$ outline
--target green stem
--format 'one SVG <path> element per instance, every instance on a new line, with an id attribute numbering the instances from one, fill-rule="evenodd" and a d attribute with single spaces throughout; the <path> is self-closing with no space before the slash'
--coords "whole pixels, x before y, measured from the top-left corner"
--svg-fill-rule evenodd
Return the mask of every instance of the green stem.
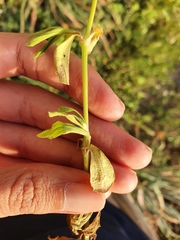
<path id="1" fill-rule="evenodd" d="M 82 52 L 82 77 L 83 103 L 83 112 L 84 118 L 88 128 L 89 130 L 89 125 L 88 108 L 88 47 L 86 43 L 86 39 L 90 36 L 93 23 L 96 9 L 97 3 L 98 0 L 92 0 L 92 3 L 90 12 L 88 21 L 86 30 L 85 32 L 83 41 L 81 46 Z"/>
<path id="2" fill-rule="evenodd" d="M 88 56 L 87 47 L 85 43 L 83 41 L 82 45 L 81 50 L 82 48 L 82 83 L 83 105 L 83 115 L 89 131 L 89 124 L 88 107 Z"/>
<path id="3" fill-rule="evenodd" d="M 88 38 L 91 33 L 91 31 L 94 19 L 96 9 L 97 3 L 98 0 L 92 0 L 92 3 L 90 12 L 87 26 L 86 31 L 84 37 L 86 39 Z"/>
<path id="4" fill-rule="evenodd" d="M 83 101 L 83 114 L 85 121 L 87 125 L 88 131 L 89 129 L 89 123 L 88 106 L 88 56 L 87 47 L 85 43 L 83 42 L 81 47 L 82 51 L 82 83 Z M 90 144 L 90 137 L 84 137 L 83 142 L 83 151 L 82 149 L 84 164 L 84 170 L 88 172 L 89 172 L 89 154 L 88 150 L 85 149 L 88 148 Z"/>
<path id="5" fill-rule="evenodd" d="M 87 125 L 88 131 L 89 129 L 89 123 L 88 104 L 88 46 L 86 41 L 89 37 L 90 36 L 96 9 L 97 3 L 98 0 L 92 0 L 92 4 L 90 12 L 86 30 L 84 36 L 84 38 L 81 44 L 82 56 L 82 82 L 83 102 L 83 114 L 85 121 Z M 84 137 L 83 144 L 83 148 L 85 149 L 81 152 L 83 152 L 84 166 L 84 170 L 89 172 L 89 151 L 87 150 L 90 144 L 90 136 L 88 137 Z"/>

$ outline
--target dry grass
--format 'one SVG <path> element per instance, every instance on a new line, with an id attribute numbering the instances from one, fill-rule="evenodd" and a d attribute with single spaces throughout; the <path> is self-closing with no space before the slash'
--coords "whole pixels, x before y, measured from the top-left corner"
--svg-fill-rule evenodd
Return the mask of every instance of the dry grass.
<path id="1" fill-rule="evenodd" d="M 134 194 L 138 204 L 147 218 L 151 225 L 158 231 L 159 228 L 159 234 L 163 240 L 163 235 L 168 239 L 180 239 L 180 190 L 179 186 L 180 182 L 180 166 L 174 166 L 161 169 L 163 168 L 153 168 L 155 167 L 144 169 L 143 171 L 139 171 L 138 176 L 139 174 L 140 183 Z"/>

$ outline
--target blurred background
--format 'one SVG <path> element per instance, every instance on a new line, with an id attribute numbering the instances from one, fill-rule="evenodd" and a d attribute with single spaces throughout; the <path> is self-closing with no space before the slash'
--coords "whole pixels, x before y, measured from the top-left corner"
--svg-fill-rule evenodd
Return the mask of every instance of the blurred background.
<path id="1" fill-rule="evenodd" d="M 116 122 L 116 124 L 144 142 L 153 149 L 153 159 L 150 165 L 146 168 L 137 172 L 139 179 L 139 183 L 137 189 L 131 194 L 135 202 L 158 233 L 161 240 L 167 239 L 170 240 L 180 239 L 180 134 L 180 14 L 180 1 L 176 0 L 150 0 L 146 1 L 140 0 L 99 0 L 94 25 L 101 25 L 104 31 L 104 33 L 89 58 L 89 62 L 101 75 L 126 105 L 126 110 L 123 118 Z M 0 31 L 13 32 L 24 32 L 31 33 L 52 26 L 60 26 L 66 28 L 73 28 L 83 31 L 88 18 L 91 2 L 87 0 L 22 0 L 0 0 Z M 80 56 L 81 53 L 78 44 L 74 41 L 72 51 L 76 54 Z M 19 78 L 9 79 L 29 83 L 34 84 L 32 80 L 20 76 Z"/>

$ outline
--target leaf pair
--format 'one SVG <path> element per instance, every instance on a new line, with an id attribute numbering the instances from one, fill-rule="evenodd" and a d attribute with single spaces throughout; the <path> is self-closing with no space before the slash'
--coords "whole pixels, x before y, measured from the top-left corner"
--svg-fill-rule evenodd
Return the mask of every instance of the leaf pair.
<path id="1" fill-rule="evenodd" d="M 62 107 L 59 108 L 57 112 L 49 112 L 49 116 L 51 117 L 60 116 L 66 117 L 71 123 L 69 123 L 58 121 L 53 124 L 50 129 L 44 131 L 37 135 L 41 138 L 46 138 L 53 139 L 59 137 L 59 136 L 71 133 L 79 134 L 81 135 L 90 137 L 90 133 L 89 132 L 86 124 L 81 114 L 74 109 L 72 108 L 62 106 Z"/>
<path id="2" fill-rule="evenodd" d="M 25 45 L 32 47 L 48 39 L 47 43 L 35 54 L 35 58 L 39 57 L 40 56 L 53 44 L 57 46 L 55 51 L 54 54 L 54 60 L 56 72 L 58 76 L 61 83 L 69 85 L 69 62 L 71 46 L 73 41 L 76 36 L 82 38 L 81 34 L 77 31 L 74 30 L 64 29 L 60 27 L 51 27 L 44 30 L 35 33 L 30 36 L 30 41 Z"/>
<path id="3" fill-rule="evenodd" d="M 76 125 L 88 131 L 87 125 L 83 117 L 79 112 L 72 108 L 64 106 L 62 106 L 58 108 L 58 112 L 49 112 L 49 116 L 51 117 L 58 116 L 63 116 L 65 117 L 70 121 Z"/>
<path id="4" fill-rule="evenodd" d="M 88 53 L 89 55 L 92 51 L 94 47 L 98 41 L 99 40 L 99 36 L 103 34 L 103 30 L 100 26 L 96 26 L 93 31 L 90 35 L 89 38 L 88 37 L 85 41 L 87 46 L 88 44 Z"/>
<path id="5" fill-rule="evenodd" d="M 72 43 L 75 37 L 78 37 L 80 42 L 85 42 L 85 43 L 88 47 L 88 53 L 90 53 L 99 39 L 99 37 L 102 33 L 103 32 L 101 27 L 99 26 L 98 25 L 87 39 L 84 39 L 80 32 L 74 30 L 68 29 L 64 29 L 60 27 L 51 27 L 41 31 L 34 33 L 30 36 L 30 41 L 25 45 L 32 47 L 48 39 L 47 44 L 46 42 L 42 48 L 35 54 L 35 58 L 39 57 L 40 56 L 53 44 L 57 46 L 54 52 L 54 58 L 55 70 L 58 76 L 61 83 L 69 85 L 69 66 L 70 54 Z"/>

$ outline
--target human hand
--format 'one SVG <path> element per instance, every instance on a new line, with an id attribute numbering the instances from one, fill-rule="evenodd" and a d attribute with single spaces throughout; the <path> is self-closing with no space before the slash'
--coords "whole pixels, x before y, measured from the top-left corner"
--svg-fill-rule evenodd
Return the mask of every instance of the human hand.
<path id="1" fill-rule="evenodd" d="M 69 106 L 81 111 L 80 106 L 39 87 L 4 80 L 0 80 L 0 190 L 0 197 L 1 201 L 0 210 L 0 217 L 22 214 L 69 213 L 81 213 L 97 211 L 104 207 L 105 199 L 105 195 L 93 192 L 89 182 L 89 174 L 82 170 L 82 156 L 76 145 L 77 136 L 71 135 L 52 140 L 44 139 L 39 139 L 36 135 L 44 129 L 48 129 L 55 120 L 48 117 L 48 111 L 55 111 L 62 105 Z M 112 192 L 125 193 L 132 191 L 137 185 L 137 176 L 133 170 L 139 169 L 145 167 L 151 159 L 151 150 L 141 142 L 119 128 L 111 122 L 121 117 L 124 111 L 124 106 L 110 88 L 94 70 L 90 66 L 89 71 L 89 90 L 90 130 L 93 143 L 103 151 L 111 161 L 114 167 L 116 178 L 114 185 L 111 190 Z M 81 95 L 81 65 L 80 60 L 72 54 L 70 64 L 70 86 L 66 86 L 61 84 L 54 72 L 53 61 L 53 47 L 48 50 L 45 54 L 36 60 L 34 60 L 34 55 L 39 47 L 29 48 L 25 46 L 29 36 L 25 34 L 0 33 L 1 62 L 0 67 L 0 79 L 12 76 L 23 75 L 48 84 L 67 93 L 75 100 L 80 103 L 82 102 Z"/>

